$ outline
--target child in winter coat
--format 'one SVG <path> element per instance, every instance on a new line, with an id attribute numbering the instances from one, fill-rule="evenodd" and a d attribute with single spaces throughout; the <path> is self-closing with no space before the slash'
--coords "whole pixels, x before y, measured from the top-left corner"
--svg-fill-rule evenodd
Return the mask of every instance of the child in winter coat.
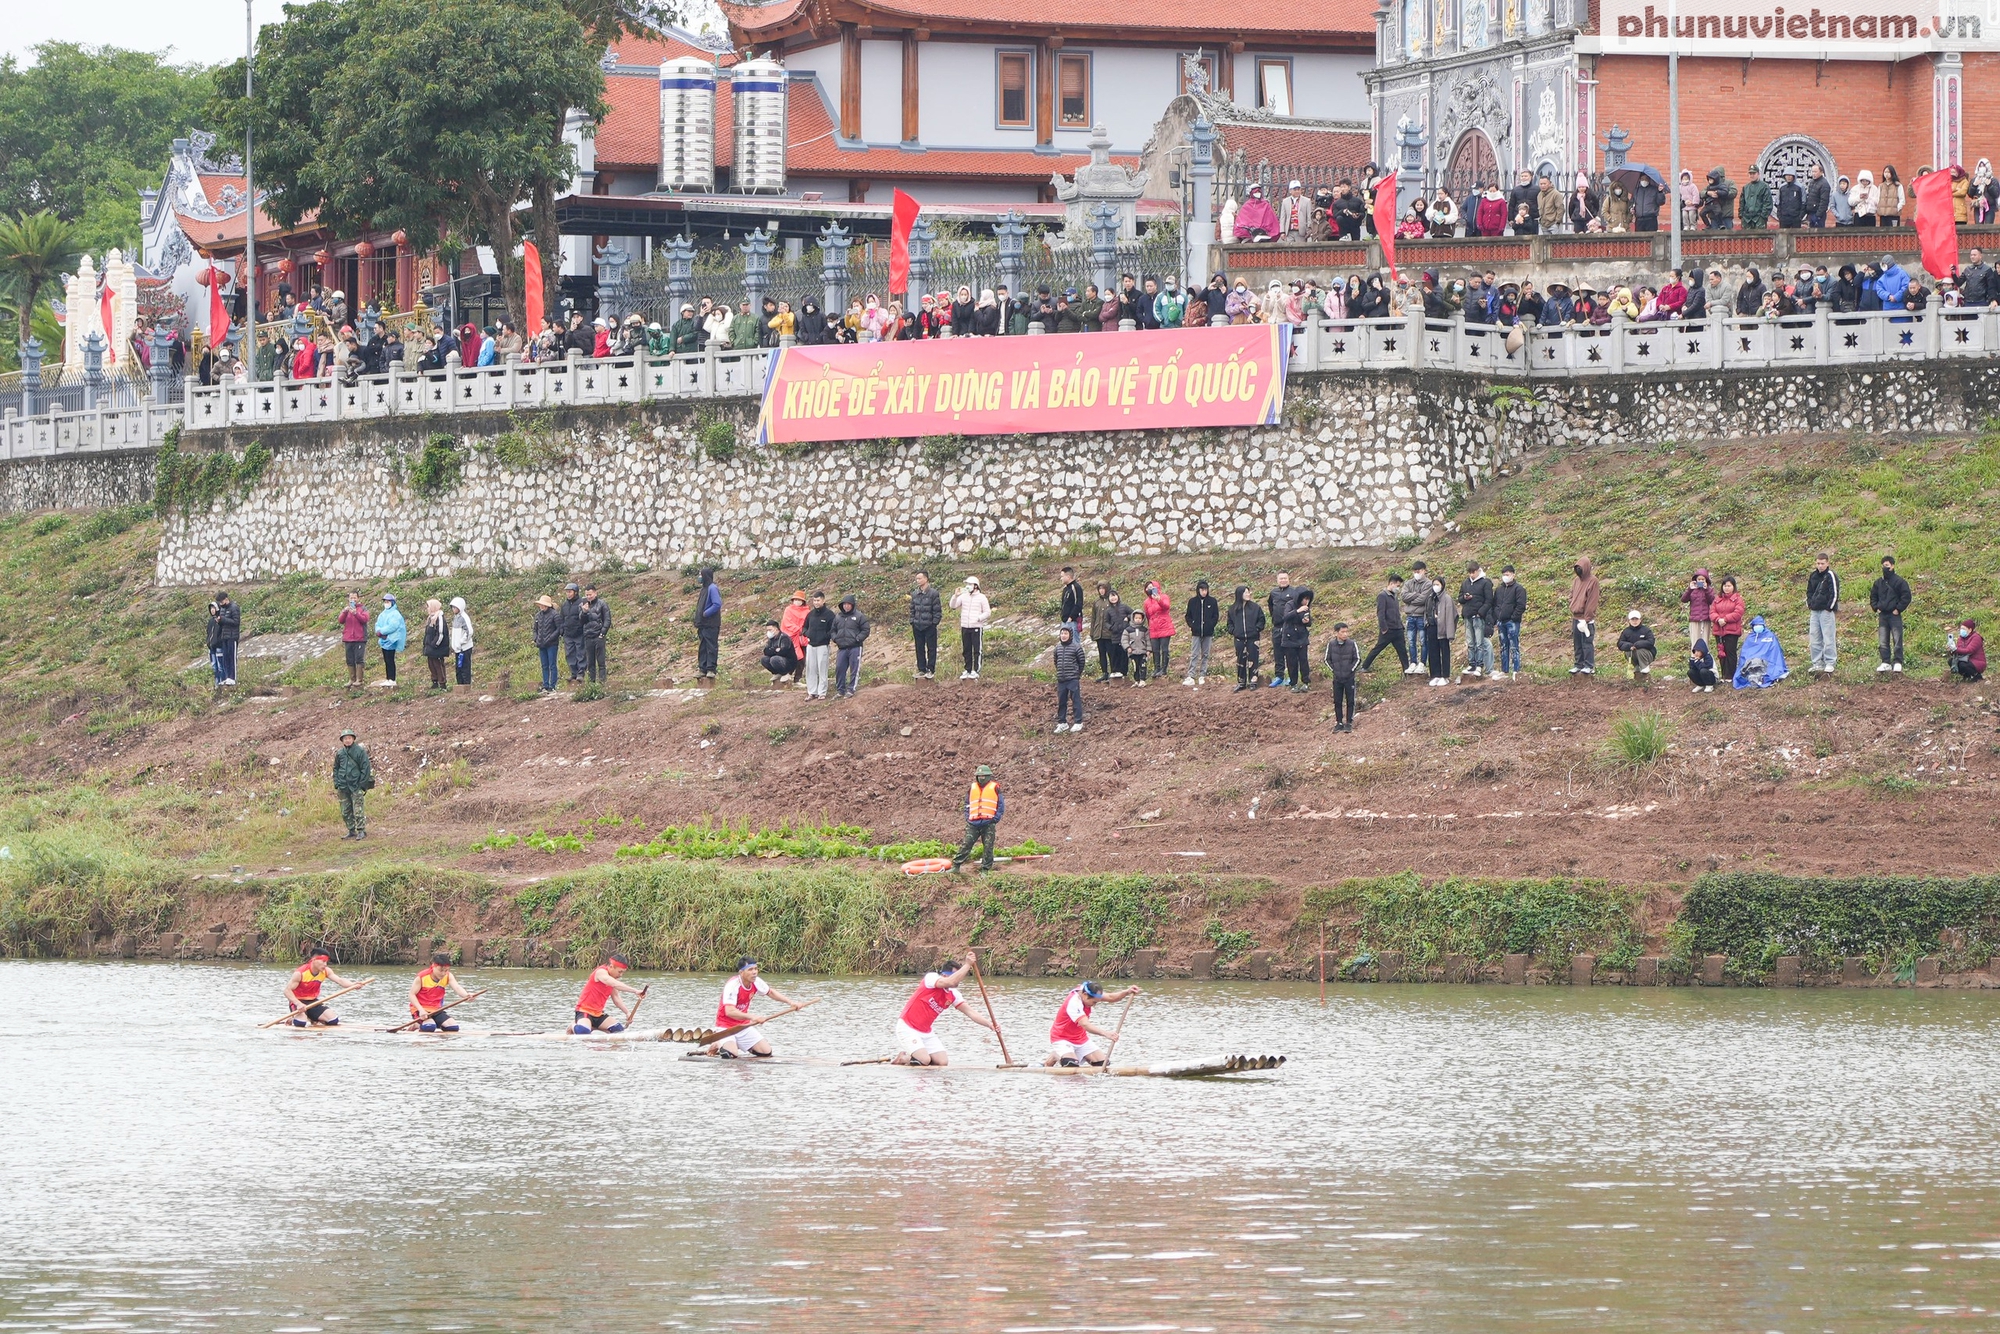
<path id="1" fill-rule="evenodd" d="M 1142 610 L 1135 609 L 1130 612 L 1122 637 L 1122 646 L 1128 658 L 1130 679 L 1134 685 L 1142 686 L 1146 684 L 1150 647 L 1147 620 Z"/>
<path id="2" fill-rule="evenodd" d="M 1688 666 L 1688 679 L 1691 684 L 1693 693 L 1711 693 L 1718 680 L 1715 660 L 1705 640 L 1698 639 L 1691 648 Z"/>

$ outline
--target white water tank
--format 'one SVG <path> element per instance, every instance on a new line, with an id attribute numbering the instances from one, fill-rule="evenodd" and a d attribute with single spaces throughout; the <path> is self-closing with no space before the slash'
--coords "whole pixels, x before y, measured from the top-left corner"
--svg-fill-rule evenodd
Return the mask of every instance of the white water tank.
<path id="1" fill-rule="evenodd" d="M 712 63 L 695 57 L 678 57 L 662 63 L 660 77 L 660 166 L 658 188 L 662 191 L 712 193 L 715 182 L 714 124 L 716 72 Z"/>
<path id="2" fill-rule="evenodd" d="M 787 125 L 786 71 L 781 64 L 759 56 L 735 66 L 731 73 L 734 119 L 734 149 L 733 180 L 736 191 L 747 193 L 782 193 L 786 185 L 785 156 Z"/>

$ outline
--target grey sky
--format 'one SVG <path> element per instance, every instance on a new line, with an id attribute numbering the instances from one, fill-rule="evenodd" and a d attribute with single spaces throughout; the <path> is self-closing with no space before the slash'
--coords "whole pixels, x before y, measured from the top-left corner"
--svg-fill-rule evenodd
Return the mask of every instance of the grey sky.
<path id="1" fill-rule="evenodd" d="M 7 20 L 0 28 L 4 51 L 26 64 L 33 46 L 50 40 L 112 45 L 141 50 L 170 50 L 176 62 L 220 63 L 242 55 L 244 39 L 244 0 L 94 0 L 88 5 L 6 0 Z M 710 0 L 690 0 L 679 6 L 698 30 L 705 19 L 719 29 L 721 19 Z M 279 20 L 283 11 L 283 0 L 253 0 L 259 24 Z"/>

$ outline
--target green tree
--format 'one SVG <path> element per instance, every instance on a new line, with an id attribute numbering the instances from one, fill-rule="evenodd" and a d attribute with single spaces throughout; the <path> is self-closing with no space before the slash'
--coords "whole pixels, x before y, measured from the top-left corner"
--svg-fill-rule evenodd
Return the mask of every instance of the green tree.
<path id="1" fill-rule="evenodd" d="M 0 218 L 0 279 L 7 281 L 17 313 L 16 346 L 24 345 L 30 334 L 33 315 L 41 291 L 73 266 L 78 253 L 74 228 L 47 209 L 29 215 Z"/>
<path id="2" fill-rule="evenodd" d="M 570 7 L 520 0 L 315 0 L 288 8 L 286 23 L 265 28 L 257 54 L 255 107 L 244 104 L 242 64 L 216 73 L 210 114 L 238 135 L 247 119 L 255 129 L 259 185 L 272 193 L 266 208 L 282 223 L 292 226 L 311 212 L 338 233 L 401 228 L 419 250 L 451 237 L 490 245 L 501 260 L 503 292 L 518 323 L 526 311 L 520 267 L 506 261 L 520 241 L 532 236 L 544 257 L 546 290 L 553 291 L 560 246 L 552 203 L 573 177 L 575 156 L 563 137 L 564 120 L 573 107 L 593 117 L 603 115 L 602 31 L 642 24 L 651 7 L 624 0 L 573 0 Z"/>
<path id="3" fill-rule="evenodd" d="M 171 140 L 194 125 L 209 83 L 204 67 L 168 64 L 161 54 L 71 43 L 47 43 L 34 48 L 35 64 L 22 68 L 11 57 L 0 59 L 0 214 L 24 214 L 46 209 L 78 227 L 77 247 L 99 253 L 115 245 L 131 253 L 140 239 L 137 190 L 160 185 Z"/>

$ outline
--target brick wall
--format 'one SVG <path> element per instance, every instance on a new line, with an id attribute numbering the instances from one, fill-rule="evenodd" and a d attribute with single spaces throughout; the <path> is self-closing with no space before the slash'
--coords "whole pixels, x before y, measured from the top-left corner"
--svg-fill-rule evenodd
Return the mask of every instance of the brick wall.
<path id="1" fill-rule="evenodd" d="M 1893 163 L 1906 183 L 1931 162 L 1933 67 L 1928 57 L 1901 62 L 1778 60 L 1683 58 L 1680 63 L 1682 162 L 1700 181 L 1710 167 L 1723 164 L 1740 187 L 1752 162 L 1775 139 L 1794 132 L 1820 140 L 1833 153 L 1840 172 L 1851 176 L 1865 167 L 1879 178 L 1884 163 Z M 1606 56 L 1599 59 L 1598 124 L 1603 132 L 1616 123 L 1634 136 L 1632 158 L 1666 169 L 1668 143 L 1666 64 L 1664 57 Z M 1965 155 L 1967 168 L 1980 156 L 2000 158 L 2000 56 L 1965 56 Z"/>

